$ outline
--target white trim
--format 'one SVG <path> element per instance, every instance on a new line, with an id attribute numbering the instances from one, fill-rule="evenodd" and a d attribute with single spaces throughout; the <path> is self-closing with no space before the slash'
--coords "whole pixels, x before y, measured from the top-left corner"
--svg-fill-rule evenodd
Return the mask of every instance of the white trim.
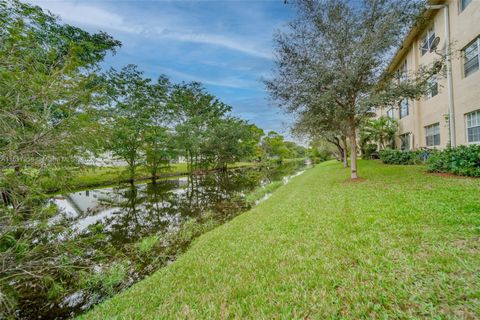
<path id="1" fill-rule="evenodd" d="M 437 122 L 432 124 L 424 127 L 425 133 L 425 144 L 427 148 L 434 148 L 437 146 L 441 146 L 441 139 L 440 124 L 441 123 Z M 428 143 L 428 139 L 429 135 L 428 133 L 428 129 L 436 127 L 437 125 L 438 127 L 438 133 L 434 133 L 433 135 L 430 135 L 430 137 L 433 137 L 433 145 L 429 146 Z M 434 137 L 438 134 L 439 136 L 439 144 L 435 144 L 435 139 Z"/>
<path id="2" fill-rule="evenodd" d="M 480 35 L 478 35 L 474 40 L 470 42 L 461 50 L 462 52 L 462 62 L 463 74 L 463 78 L 467 78 L 473 74 L 480 70 Z M 465 57 L 465 53 L 467 48 L 475 43 L 476 41 L 477 49 L 477 58 L 479 66 L 478 68 L 468 75 L 466 74 L 465 65 L 466 61 Z"/>
<path id="3" fill-rule="evenodd" d="M 468 127 L 468 115 L 474 113 L 479 113 L 480 115 L 480 109 L 478 109 L 466 113 L 464 114 L 465 128 L 465 141 L 467 145 L 473 145 L 480 144 L 480 140 L 478 141 L 473 141 L 471 142 L 469 141 L 468 130 L 471 127 Z M 472 128 L 480 127 L 480 122 L 479 125 Z"/>

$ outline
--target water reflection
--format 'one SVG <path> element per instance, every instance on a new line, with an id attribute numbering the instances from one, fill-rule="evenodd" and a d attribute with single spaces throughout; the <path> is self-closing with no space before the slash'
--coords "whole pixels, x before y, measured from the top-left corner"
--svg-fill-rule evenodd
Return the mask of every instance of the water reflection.
<path id="1" fill-rule="evenodd" d="M 71 227 L 70 236 L 74 237 L 88 229 L 90 225 L 101 224 L 104 232 L 114 244 L 119 245 L 123 243 L 134 242 L 146 236 L 159 232 L 163 229 L 174 228 L 187 218 L 198 216 L 201 212 L 212 211 L 219 212 L 224 219 L 247 207 L 242 200 L 242 196 L 269 179 L 266 174 L 270 170 L 259 170 L 245 169 L 222 173 L 218 172 L 205 175 L 197 175 L 165 180 L 159 180 L 155 183 L 151 183 L 136 185 L 124 185 L 119 187 L 88 190 L 73 193 L 53 200 L 62 213 L 53 219 L 65 219 Z"/>

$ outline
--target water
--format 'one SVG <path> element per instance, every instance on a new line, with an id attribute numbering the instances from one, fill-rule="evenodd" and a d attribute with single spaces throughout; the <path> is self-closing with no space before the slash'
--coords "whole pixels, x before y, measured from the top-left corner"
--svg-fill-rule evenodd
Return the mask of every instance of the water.
<path id="1" fill-rule="evenodd" d="M 42 259 L 54 266 L 66 265 L 66 267 L 45 277 L 43 282 L 10 283 L 21 288 L 23 298 L 20 302 L 17 317 L 25 319 L 64 319 L 85 311 L 93 305 L 131 285 L 161 267 L 171 262 L 186 249 L 193 238 L 176 237 L 188 222 L 194 221 L 196 225 L 219 225 L 249 208 L 243 196 L 258 187 L 273 181 L 286 181 L 301 169 L 302 165 L 293 163 L 271 168 L 234 170 L 224 173 L 217 172 L 204 175 L 182 177 L 136 185 L 122 185 L 115 187 L 86 190 L 55 197 L 49 201 L 57 206 L 60 213 L 47 220 L 51 231 L 39 235 L 35 243 L 43 244 Z M 195 237 L 208 230 L 200 229 L 189 235 Z M 50 290 L 52 280 L 61 285 L 54 290 Z M 34 221 L 27 224 L 34 229 L 38 224 Z"/>
<path id="2" fill-rule="evenodd" d="M 274 181 L 287 181 L 304 168 L 303 163 L 289 163 L 280 166 L 231 170 L 227 172 L 213 172 L 208 174 L 166 179 L 151 183 L 84 190 L 56 197 L 48 200 L 59 208 L 61 212 L 47 221 L 53 228 L 58 225 L 65 226 L 58 232 L 53 232 L 38 240 L 52 246 L 71 243 L 75 249 L 60 256 L 52 258 L 54 263 L 62 264 L 67 261 L 79 270 L 68 274 L 54 274 L 50 276 L 61 285 L 56 294 L 36 286 L 24 286 L 28 296 L 21 301 L 17 318 L 28 319 L 65 319 L 85 311 L 93 305 L 131 285 L 161 267 L 171 262 L 186 249 L 193 238 L 208 230 L 208 226 L 222 224 L 249 208 L 244 196 L 256 188 Z M 195 225 L 194 232 L 187 233 L 189 238 L 182 233 L 186 225 Z"/>

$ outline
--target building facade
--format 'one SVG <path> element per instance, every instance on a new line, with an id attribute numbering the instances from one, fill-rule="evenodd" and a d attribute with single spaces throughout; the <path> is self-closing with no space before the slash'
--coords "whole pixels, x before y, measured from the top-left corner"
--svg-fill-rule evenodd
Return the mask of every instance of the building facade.
<path id="1" fill-rule="evenodd" d="M 430 64 L 441 55 L 446 53 L 448 43 L 450 47 L 451 69 L 450 85 L 446 75 L 430 79 L 430 90 L 421 99 L 413 101 L 409 100 L 402 101 L 399 106 L 394 108 L 378 110 L 377 114 L 392 117 L 399 121 L 399 131 L 395 142 L 397 147 L 404 150 L 424 148 L 444 148 L 451 142 L 451 146 L 474 144 L 480 143 L 480 0 L 430 0 L 431 5 L 425 13 L 425 23 L 411 30 L 404 40 L 402 47 L 397 51 L 388 68 L 390 72 L 413 73 L 422 67 Z M 440 39 L 436 52 L 430 52 L 430 47 L 436 37 Z"/>

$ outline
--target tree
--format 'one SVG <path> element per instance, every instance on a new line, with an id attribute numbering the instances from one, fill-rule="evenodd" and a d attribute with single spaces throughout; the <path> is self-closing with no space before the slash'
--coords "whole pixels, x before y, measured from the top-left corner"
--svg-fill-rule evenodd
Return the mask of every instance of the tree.
<path id="1" fill-rule="evenodd" d="M 252 158 L 255 154 L 257 145 L 260 141 L 261 133 L 245 121 L 232 117 L 228 117 L 225 119 L 218 119 L 209 129 L 206 143 L 206 147 L 203 152 L 208 155 L 217 168 L 226 170 L 228 165 L 242 160 Z"/>
<path id="2" fill-rule="evenodd" d="M 298 115 L 314 115 L 312 119 L 318 121 L 321 127 L 335 118 L 335 132 L 343 131 L 350 141 L 351 165 L 351 179 L 357 178 L 357 133 L 362 122 L 372 116 L 372 108 L 395 105 L 404 98 L 419 98 L 427 89 L 427 79 L 438 70 L 434 65 L 424 69 L 421 73 L 407 77 L 402 81 L 398 81 L 398 75 L 385 72 L 389 56 L 400 44 L 406 29 L 411 26 L 419 11 L 418 0 L 366 0 L 355 2 L 344 0 L 299 0 L 294 2 L 298 15 L 289 25 L 289 29 L 278 33 L 275 39 L 277 58 L 274 79 L 267 80 L 266 85 L 272 97 L 289 112 Z M 327 126 L 327 131 L 331 131 L 331 126 Z"/>
<path id="3" fill-rule="evenodd" d="M 174 134 L 167 129 L 169 128 L 153 125 L 146 128 L 144 132 L 144 143 L 142 148 L 145 158 L 145 164 L 149 171 L 154 182 L 156 180 L 161 169 L 169 166 L 171 160 L 176 156 Z"/>
<path id="4" fill-rule="evenodd" d="M 149 123 L 146 127 L 144 133 L 144 141 L 141 152 L 145 155 L 145 165 L 149 170 L 153 181 L 155 181 L 161 168 L 168 167 L 171 160 L 176 157 L 177 153 L 175 143 L 175 136 L 172 127 L 172 123 L 175 118 L 175 111 L 170 102 L 170 98 L 171 84 L 167 77 L 161 75 L 156 84 L 152 85 L 152 91 L 155 106 Z"/>
<path id="5" fill-rule="evenodd" d="M 391 146 L 394 142 L 394 138 L 396 133 L 398 129 L 398 123 L 396 120 L 389 117 L 382 116 L 377 119 L 368 119 L 362 127 L 361 130 L 361 134 L 362 140 L 377 142 L 381 151 L 389 145 Z"/>
<path id="6" fill-rule="evenodd" d="M 143 155 L 146 139 L 152 144 L 158 144 L 158 138 L 155 134 L 163 135 L 159 129 L 155 128 L 162 117 L 166 102 L 166 91 L 151 84 L 151 80 L 143 77 L 143 72 L 139 71 L 136 65 L 129 65 L 118 71 L 112 69 L 107 73 L 106 78 L 108 89 L 108 95 L 107 122 L 111 133 L 109 139 L 107 148 L 117 157 L 127 162 L 130 181 L 133 181 L 135 176 L 136 168 L 145 161 Z"/>
<path id="7" fill-rule="evenodd" d="M 85 151 L 88 144 L 94 137 L 92 127 L 86 129 L 87 124 L 91 124 L 92 108 L 96 95 L 101 89 L 95 72 L 99 63 L 108 52 L 113 52 L 121 44 L 105 33 L 91 34 L 66 24 L 59 24 L 55 17 L 43 12 L 40 8 L 14 1 L 7 1 L 0 4 L 0 73 L 0 149 L 2 156 L 2 165 L 14 167 L 18 170 L 22 167 L 44 167 L 60 161 L 75 162 L 81 152 Z"/>
<path id="8" fill-rule="evenodd" d="M 343 166 L 347 169 L 348 165 L 347 138 L 343 131 L 343 127 L 336 117 L 323 114 L 320 116 L 311 111 L 316 111 L 315 109 L 304 111 L 298 118 L 294 124 L 293 132 L 297 135 L 302 136 L 308 136 L 311 141 L 325 141 L 332 144 L 338 151 L 338 155 L 337 159 L 342 162 Z"/>
<path id="9" fill-rule="evenodd" d="M 78 159 L 95 144 L 98 137 L 92 106 L 103 90 L 96 74 L 100 63 L 106 54 L 114 52 L 121 43 L 104 33 L 92 34 L 66 24 L 61 24 L 53 15 L 43 12 L 41 8 L 13 1 L 0 1 L 0 200 L 0 288 L 0 318 L 15 317 L 15 301 L 30 296 L 32 287 L 43 288 L 46 292 L 63 281 L 45 281 L 56 275 L 67 281 L 78 271 L 69 261 L 57 259 L 70 248 L 79 249 L 82 245 L 77 242 L 73 244 L 57 243 L 50 245 L 50 241 L 58 236 L 62 226 L 48 220 L 58 211 L 45 199 L 45 180 L 55 180 L 57 187 L 65 178 L 65 171 L 78 164 Z"/>
<path id="10" fill-rule="evenodd" d="M 317 161 L 321 162 L 330 159 L 334 154 L 337 159 L 341 157 L 342 156 L 339 152 L 339 154 L 335 154 L 335 147 L 329 142 L 323 139 L 314 139 L 316 140 L 311 140 L 309 145 L 310 147 L 308 151 L 309 151 L 309 155 L 313 161 Z"/>
<path id="11" fill-rule="evenodd" d="M 189 170 L 193 170 L 201 167 L 206 168 L 211 162 L 202 151 L 206 143 L 209 128 L 217 121 L 226 115 L 231 109 L 231 107 L 221 102 L 212 95 L 207 93 L 200 83 L 193 82 L 188 84 L 183 83 L 174 86 L 171 95 L 171 103 L 176 113 L 175 127 L 177 146 L 185 157 Z"/>
<path id="12" fill-rule="evenodd" d="M 249 134 L 251 138 L 250 140 L 244 141 L 242 143 L 246 144 L 249 149 L 253 151 L 251 155 L 251 157 L 247 157 L 247 158 L 243 160 L 252 161 L 252 160 L 256 161 L 260 161 L 265 157 L 265 153 L 261 145 L 262 138 L 265 134 L 263 130 L 255 125 L 256 124 L 249 124 L 248 127 L 250 134 Z"/>
<path id="13" fill-rule="evenodd" d="M 283 136 L 274 131 L 271 131 L 263 138 L 262 145 L 268 157 L 273 158 L 278 158 L 281 162 L 285 158 L 287 158 L 292 154 L 285 144 Z"/>

